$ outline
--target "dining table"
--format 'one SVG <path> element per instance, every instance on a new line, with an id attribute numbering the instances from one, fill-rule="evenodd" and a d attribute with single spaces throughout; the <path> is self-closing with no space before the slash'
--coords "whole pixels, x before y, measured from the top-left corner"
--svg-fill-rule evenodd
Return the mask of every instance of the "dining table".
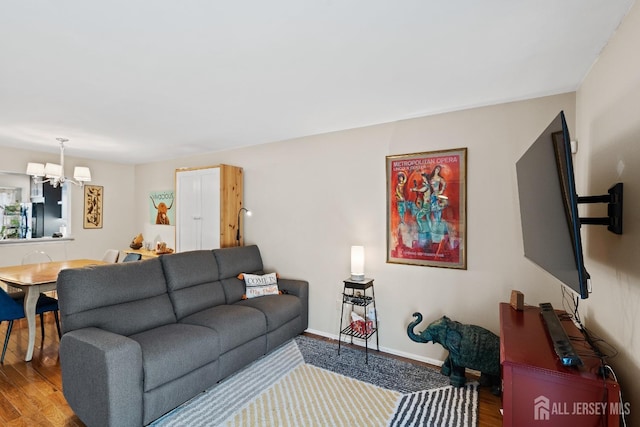
<path id="1" fill-rule="evenodd" d="M 22 289 L 25 293 L 24 304 L 24 310 L 28 325 L 28 346 L 25 361 L 31 361 L 33 354 L 35 344 L 36 326 L 36 304 L 40 294 L 44 292 L 52 291 L 56 289 L 58 273 L 62 270 L 72 268 L 80 268 L 95 265 L 108 264 L 102 260 L 84 259 L 73 259 L 73 260 L 49 262 L 0 267 L 0 281 L 11 287 Z"/>

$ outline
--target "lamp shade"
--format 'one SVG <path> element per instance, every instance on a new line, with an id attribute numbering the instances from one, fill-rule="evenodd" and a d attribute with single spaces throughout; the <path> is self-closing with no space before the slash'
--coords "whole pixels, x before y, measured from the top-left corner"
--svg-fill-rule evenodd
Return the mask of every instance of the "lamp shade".
<path id="1" fill-rule="evenodd" d="M 365 259 L 364 248 L 363 246 L 351 246 L 351 280 L 361 281 L 365 279 L 364 270 L 364 263 Z"/>
<path id="2" fill-rule="evenodd" d="M 87 167 L 83 167 L 79 166 L 74 168 L 74 178 L 76 181 L 83 182 L 90 182 L 91 180 L 91 173 L 89 168 Z"/>
<path id="3" fill-rule="evenodd" d="M 54 178 L 54 179 L 63 177 L 62 176 L 62 166 L 57 164 L 50 163 L 46 163 L 44 170 L 44 175 L 48 178 Z"/>
<path id="4" fill-rule="evenodd" d="M 35 177 L 41 177 L 45 175 L 45 165 L 41 163 L 35 163 L 29 162 L 27 165 L 27 169 L 26 174 Z"/>

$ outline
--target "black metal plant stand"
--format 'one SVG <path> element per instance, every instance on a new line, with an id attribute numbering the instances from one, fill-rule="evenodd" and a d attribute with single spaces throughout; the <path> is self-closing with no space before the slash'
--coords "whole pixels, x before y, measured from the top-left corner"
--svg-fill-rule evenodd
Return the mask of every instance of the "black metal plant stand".
<path id="1" fill-rule="evenodd" d="M 364 340 L 365 344 L 365 363 L 368 363 L 368 341 L 375 333 L 376 337 L 376 348 L 379 352 L 379 339 L 377 317 L 377 312 L 375 304 L 375 293 L 373 285 L 374 279 L 366 279 L 359 281 L 349 279 L 345 280 L 342 295 L 342 301 L 340 327 L 338 346 L 338 354 L 340 354 L 340 349 L 343 335 L 349 336 L 353 345 L 353 337 Z M 364 331 L 359 331 L 354 329 L 349 321 L 347 326 L 343 328 L 344 314 L 345 305 L 359 306 L 364 308 L 364 323 L 365 321 Z M 368 319 L 367 307 L 372 303 L 375 315 L 372 321 L 372 327 L 368 330 L 367 325 Z M 371 289 L 371 296 L 366 295 L 367 289 Z"/>

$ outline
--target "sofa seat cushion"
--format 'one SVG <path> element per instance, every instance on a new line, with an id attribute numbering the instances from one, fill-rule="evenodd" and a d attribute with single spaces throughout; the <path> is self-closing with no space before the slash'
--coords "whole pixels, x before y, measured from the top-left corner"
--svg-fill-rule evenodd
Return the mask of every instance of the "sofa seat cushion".
<path id="1" fill-rule="evenodd" d="M 221 354 L 222 354 L 267 333 L 267 323 L 265 317 L 262 312 L 251 307 L 246 307 L 234 305 L 219 305 L 199 312 L 181 319 L 180 323 L 184 323 L 202 326 L 215 330 L 219 337 Z"/>
<path id="2" fill-rule="evenodd" d="M 257 298 L 247 299 L 233 304 L 237 306 L 251 307 L 256 309 L 263 313 L 266 318 L 267 326 L 267 332 L 272 332 L 297 317 L 301 316 L 302 312 L 302 304 L 298 297 L 291 295 L 284 294 L 282 295 L 268 295 Z"/>
<path id="3" fill-rule="evenodd" d="M 148 391 L 189 373 L 194 370 L 217 360 L 220 354 L 220 347 L 218 334 L 209 328 L 186 324 L 170 324 L 136 334 L 129 337 L 139 343 L 142 351 L 144 378 L 144 392 Z M 216 377 L 213 381 L 217 381 Z"/>

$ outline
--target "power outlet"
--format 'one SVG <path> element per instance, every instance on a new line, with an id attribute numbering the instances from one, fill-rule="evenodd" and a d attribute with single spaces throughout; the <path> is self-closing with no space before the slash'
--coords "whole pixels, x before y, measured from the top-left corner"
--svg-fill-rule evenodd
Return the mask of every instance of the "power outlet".
<path id="1" fill-rule="evenodd" d="M 571 152 L 572 154 L 576 154 L 578 150 L 578 141 L 576 140 L 571 140 L 570 143 Z"/>

